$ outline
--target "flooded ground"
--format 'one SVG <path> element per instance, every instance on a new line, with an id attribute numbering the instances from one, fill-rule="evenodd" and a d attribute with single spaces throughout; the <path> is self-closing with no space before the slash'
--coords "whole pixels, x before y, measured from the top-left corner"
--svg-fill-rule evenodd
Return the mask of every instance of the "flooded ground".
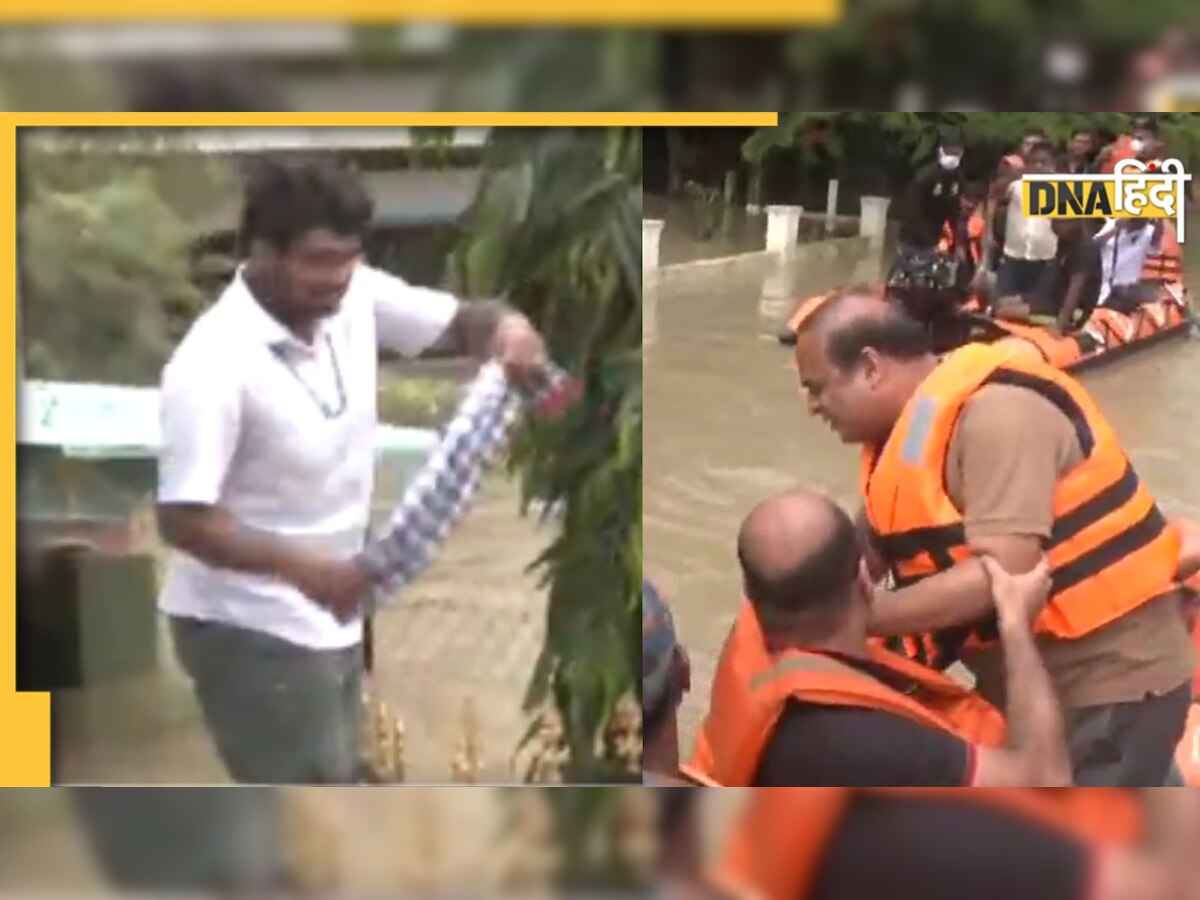
<path id="1" fill-rule="evenodd" d="M 706 708 L 715 659 L 741 596 L 734 547 L 739 521 L 757 501 L 796 484 L 825 491 L 848 506 L 857 503 L 857 453 L 805 414 L 794 372 L 786 366 L 787 353 L 774 342 L 777 329 L 797 299 L 843 283 L 878 276 L 885 255 L 881 246 L 845 241 L 840 246 L 812 245 L 787 267 L 768 262 L 705 268 L 702 275 L 674 277 L 646 290 L 644 479 L 645 573 L 660 584 L 672 604 L 681 637 L 693 660 L 693 689 L 682 707 L 682 746 L 690 750 L 699 718 Z M 1200 341 L 1179 340 L 1083 376 L 1118 429 L 1138 469 L 1169 514 L 1200 516 L 1200 430 L 1188 425 L 1200 401 Z M 1200 245 L 1189 245 L 1193 293 L 1200 285 Z"/>
<path id="2" fill-rule="evenodd" d="M 646 196 L 643 205 L 643 219 L 662 219 L 664 225 L 660 243 L 660 265 L 667 266 L 704 259 L 714 259 L 764 250 L 767 215 L 761 210 L 753 211 L 738 207 L 726 207 L 722 204 L 706 204 L 698 200 L 686 201 Z M 843 237 L 858 234 L 858 220 L 854 217 L 839 216 L 827 224 L 824 213 L 802 215 L 798 231 L 798 239 L 802 244 L 827 237 Z"/>
<path id="3" fill-rule="evenodd" d="M 238 813 L 262 824 L 270 817 L 256 815 L 278 801 L 283 827 L 278 839 L 285 858 L 296 860 L 290 870 L 304 876 L 305 883 L 347 896 L 426 896 L 449 893 L 492 894 L 522 868 L 530 878 L 547 860 L 535 851 L 542 840 L 554 840 L 553 820 L 546 806 L 547 792 L 516 792 L 474 787 L 409 789 L 293 788 L 257 795 L 252 810 L 239 797 Z M 36 891 L 40 894 L 118 894 L 108 889 L 72 809 L 67 789 L 7 791 L 0 798 L 0 896 Z M 200 822 L 226 822 L 232 807 L 200 799 L 185 809 Z M 635 812 L 640 799 L 624 788 L 617 799 L 623 809 Z M 645 818 L 612 828 L 617 832 L 644 829 L 654 820 Z M 182 863 L 188 856 L 171 851 L 171 858 Z M 183 815 L 185 808 L 176 807 L 173 815 Z"/>
<path id="4" fill-rule="evenodd" d="M 545 594 L 524 570 L 552 538 L 551 532 L 519 517 L 516 487 L 497 477 L 487 483 L 477 504 L 428 570 L 395 605 L 376 618 L 374 690 L 402 719 L 406 728 L 405 760 L 409 782 L 450 782 L 451 764 L 467 726 L 467 703 L 472 706 L 483 755 L 480 781 L 511 781 L 510 758 L 528 725 L 520 707 L 544 633 Z M 227 779 L 201 721 L 190 687 L 175 663 L 169 640 L 159 635 L 159 668 L 149 675 L 112 685 L 57 693 L 55 746 L 59 756 L 57 778 L 62 783 L 220 783 Z"/>

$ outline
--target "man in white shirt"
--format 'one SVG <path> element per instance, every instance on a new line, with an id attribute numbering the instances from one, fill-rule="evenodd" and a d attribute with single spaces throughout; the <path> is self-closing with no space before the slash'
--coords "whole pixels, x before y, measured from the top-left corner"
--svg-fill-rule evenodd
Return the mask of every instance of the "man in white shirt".
<path id="1" fill-rule="evenodd" d="M 235 781 L 260 783 L 348 783 L 357 779 L 363 600 L 369 590 L 368 578 L 352 560 L 364 541 L 373 483 L 378 348 L 386 347 L 408 357 L 440 351 L 499 357 L 516 378 L 533 377 L 545 361 L 542 340 L 526 318 L 495 303 L 463 303 L 447 293 L 412 286 L 363 262 L 363 239 L 372 217 L 372 204 L 357 178 L 328 164 L 267 163 L 248 184 L 240 232 L 245 260 L 217 302 L 196 320 L 165 368 L 162 380 L 162 441 L 157 515 L 162 538 L 173 550 L 159 601 L 221 757 Z"/>
<path id="2" fill-rule="evenodd" d="M 1099 303 L 1126 313 L 1130 312 L 1140 303 L 1156 296 L 1153 289 L 1140 290 L 1141 278 L 1146 259 L 1156 248 L 1161 237 L 1161 220 L 1145 220 L 1133 218 L 1109 219 L 1094 238 L 1099 247 L 1103 271 Z"/>
<path id="3" fill-rule="evenodd" d="M 994 189 L 1007 205 L 1002 255 L 997 268 L 995 288 L 998 306 L 1019 298 L 1033 308 L 1042 308 L 1054 305 L 1050 296 L 1055 282 L 1057 242 L 1051 219 L 1026 217 L 1022 211 L 1020 174 L 1046 174 L 1055 170 L 1054 151 L 1048 143 L 1035 143 L 1023 154 L 1024 166 L 1022 171 L 1011 171 L 1002 175 Z"/>

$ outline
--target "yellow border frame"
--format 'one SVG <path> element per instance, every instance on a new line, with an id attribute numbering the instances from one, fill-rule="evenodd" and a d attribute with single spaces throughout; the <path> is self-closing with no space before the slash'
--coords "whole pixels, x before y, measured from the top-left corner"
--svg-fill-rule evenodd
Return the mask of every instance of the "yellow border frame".
<path id="1" fill-rule="evenodd" d="M 50 785 L 50 695 L 15 692 L 16 422 L 16 245 L 16 144 L 18 128 L 43 126 L 140 127 L 416 127 L 425 126 L 466 127 L 557 126 L 602 127 L 619 125 L 640 126 L 777 126 L 776 113 L 720 114 L 681 113 L 579 114 L 564 113 L 346 114 L 95 114 L 0 114 L 0 234 L 5 235 L 0 252 L 0 269 L 13 297 L 10 315 L 1 318 L 0 346 L 12 352 L 0 365 L 4 373 L 0 397 L 6 399 L 5 413 L 14 428 L 14 440 L 0 456 L 3 490 L 2 533 L 4 590 L 0 590 L 0 734 L 5 739 L 0 759 L 0 787 L 14 786 L 37 787 Z"/>
<path id="2" fill-rule="evenodd" d="M 743 0 L 737 3 L 709 0 L 614 0 L 604 3 L 556 3 L 543 0 L 338 0 L 260 0 L 250 3 L 233 0 L 182 0 L 168 5 L 154 0 L 114 0 L 100 5 L 83 0 L 6 0 L 2 20 L 25 23 L 61 21 L 84 22 L 245 21 L 287 20 L 396 23 L 422 20 L 480 26 L 519 25 L 577 25 L 619 27 L 625 25 L 720 25 L 730 27 L 761 27 L 767 25 L 832 25 L 842 18 L 843 0 Z"/>

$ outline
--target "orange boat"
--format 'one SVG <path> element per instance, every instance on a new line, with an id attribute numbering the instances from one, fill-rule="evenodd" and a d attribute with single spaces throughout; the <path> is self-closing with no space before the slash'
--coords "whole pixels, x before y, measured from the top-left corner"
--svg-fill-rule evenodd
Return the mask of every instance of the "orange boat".
<path id="1" fill-rule="evenodd" d="M 1155 285 L 1156 297 L 1129 314 L 1098 306 L 1078 330 L 1065 334 L 1038 325 L 996 320 L 979 311 L 982 307 L 973 299 L 964 304 L 958 315 L 959 321 L 971 326 L 968 340 L 992 342 L 1006 340 L 1025 343 L 1056 367 L 1070 371 L 1080 371 L 1127 356 L 1171 339 L 1186 336 L 1193 323 L 1187 292 L 1178 284 L 1160 283 Z M 826 295 L 820 295 L 801 301 L 779 337 L 782 344 L 793 345 L 797 328 L 819 305 Z"/>

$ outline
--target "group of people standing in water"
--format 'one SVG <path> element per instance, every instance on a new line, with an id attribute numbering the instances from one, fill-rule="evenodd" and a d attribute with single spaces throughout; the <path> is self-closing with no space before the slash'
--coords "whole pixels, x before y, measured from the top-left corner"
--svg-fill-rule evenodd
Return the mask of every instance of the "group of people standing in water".
<path id="1" fill-rule="evenodd" d="M 676 639 L 668 604 L 648 580 L 644 586 L 644 764 L 650 784 L 821 789 L 757 792 L 737 826 L 722 871 L 726 889 L 774 898 L 896 896 L 883 889 L 907 878 L 925 900 L 946 895 L 947 868 L 978 861 L 972 897 L 1157 898 L 1200 896 L 1196 862 L 1143 866 L 1157 814 L 1142 789 L 1184 783 L 1176 755 L 1190 723 L 1196 726 L 1196 582 L 1200 567 L 1200 529 L 1164 515 L 1099 406 L 1079 381 L 1037 356 L 1004 344 L 969 343 L 939 354 L 926 323 L 879 290 L 855 287 L 833 292 L 793 321 L 795 365 L 808 410 L 861 453 L 860 508 L 851 513 L 818 493 L 796 488 L 767 498 L 744 518 L 735 543 L 743 594 L 717 665 L 696 745 L 680 757 L 676 712 L 692 681 L 687 655 Z M 1169 224 L 1154 223 L 1141 238 L 1125 225 L 1026 219 L 1014 189 L 1020 172 L 1103 170 L 1124 153 L 1151 160 L 1161 151 L 1153 122 L 1139 122 L 1134 134 L 1101 148 L 1086 130 L 1075 133 L 1061 158 L 1038 133 L 1029 132 L 986 191 L 972 191 L 961 181 L 962 140 L 944 137 L 935 164 L 915 180 L 900 239 L 917 253 L 939 242 L 965 265 L 992 316 L 1051 315 L 1056 326 L 1068 329 L 1092 304 L 1134 303 L 1151 262 L 1168 279 Z M 1200 797 L 1181 791 L 1170 835 L 1200 842 Z M 1100 846 L 1125 853 L 1096 879 L 1092 867 Z M 1123 253 L 1138 245 L 1146 249 L 1128 286 Z M 1114 261 L 1096 278 L 1097 249 L 1113 245 Z M 863 865 L 868 846 L 887 848 L 885 865 Z M 1107 790 L 1049 793 L 1037 789 L 1069 785 Z M 1004 788 L 998 792 L 942 792 L 959 787 Z"/>

